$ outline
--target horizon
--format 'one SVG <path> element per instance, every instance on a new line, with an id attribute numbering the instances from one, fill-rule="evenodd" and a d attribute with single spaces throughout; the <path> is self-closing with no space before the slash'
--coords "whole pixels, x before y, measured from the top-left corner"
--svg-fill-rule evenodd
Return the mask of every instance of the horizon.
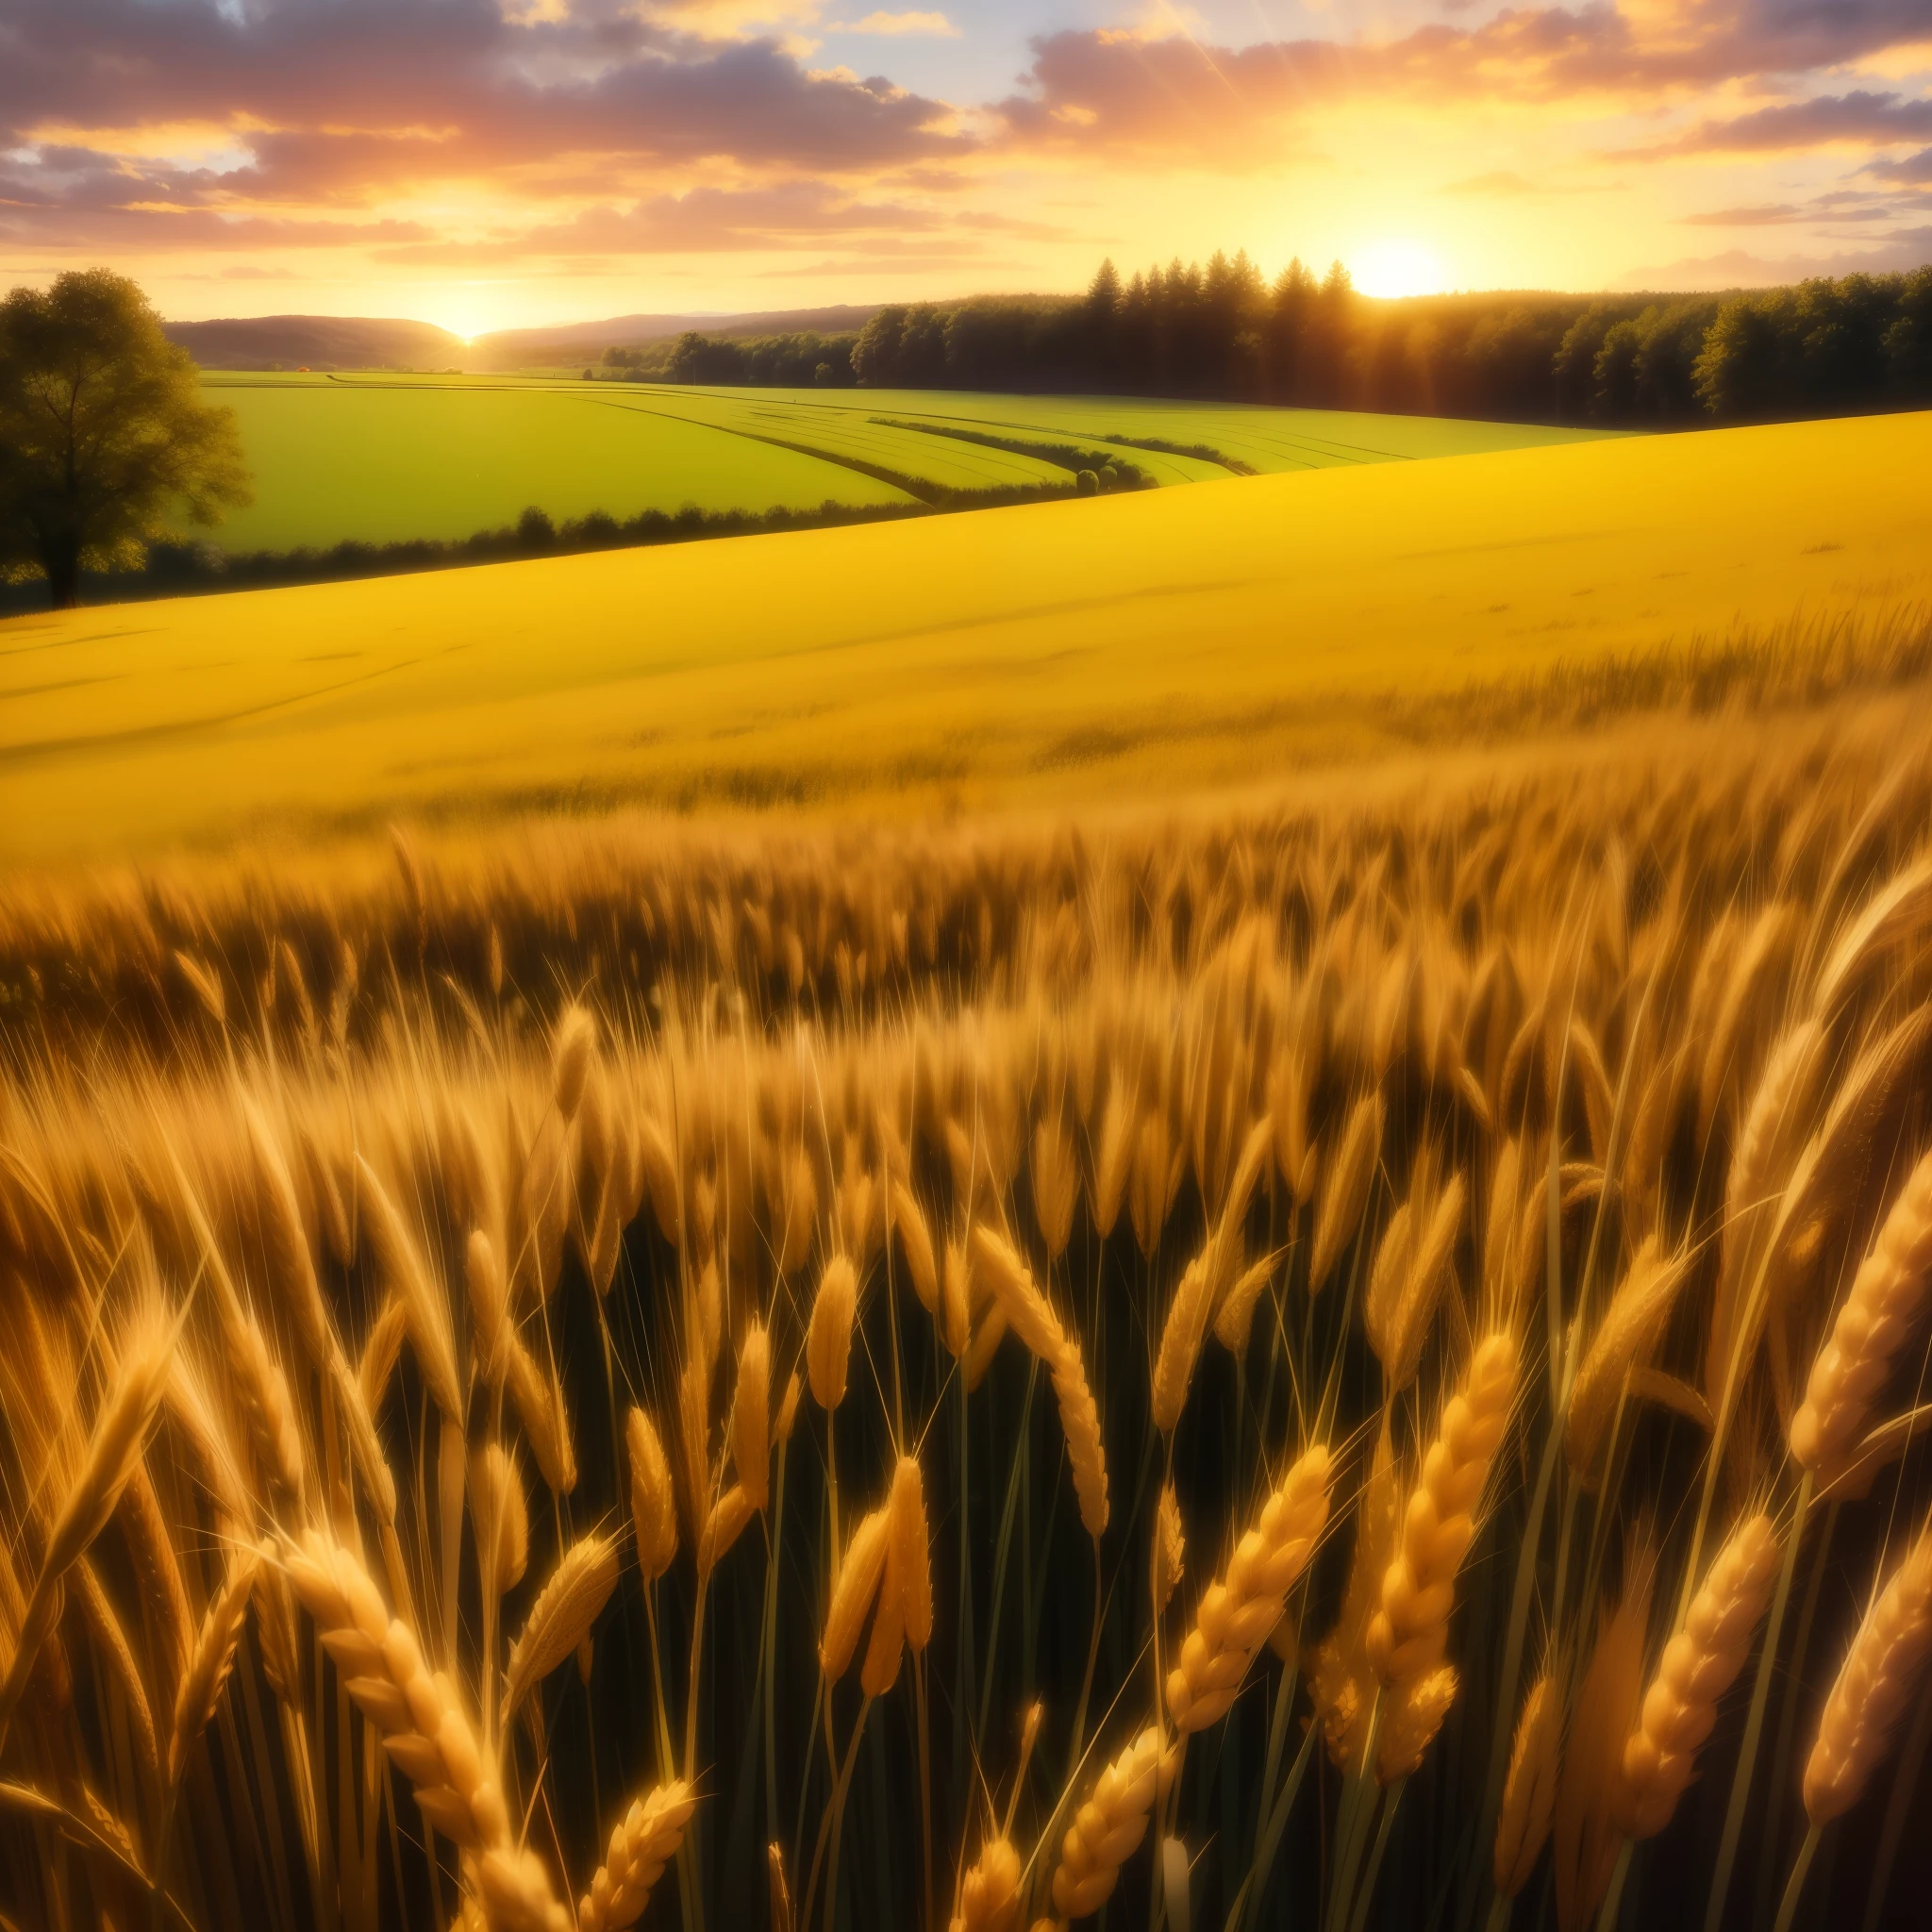
<path id="1" fill-rule="evenodd" d="M 1105 256 L 1122 271 L 1244 248 L 1271 275 L 1291 258 L 1347 264 L 1363 293 L 1698 291 L 1917 266 L 1932 257 L 1932 7 L 1924 0 L 1623 0 L 1592 8 L 1349 0 L 1075 0 L 869 12 L 819 0 L 407 0 L 375 10 L 320 0 L 16 0 L 0 38 L 0 274 L 12 284 L 98 262 L 135 275 L 174 321 L 247 319 L 243 313 L 417 319 L 463 338 L 643 313 L 708 316 L 1081 289 Z"/>

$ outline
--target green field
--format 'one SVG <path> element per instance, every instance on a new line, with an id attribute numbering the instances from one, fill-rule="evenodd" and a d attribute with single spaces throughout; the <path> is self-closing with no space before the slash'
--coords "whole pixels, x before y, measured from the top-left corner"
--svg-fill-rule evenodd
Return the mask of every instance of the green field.
<path id="1" fill-rule="evenodd" d="M 1431 419 L 1102 398 L 1041 398 L 921 391 L 708 391 L 685 387 L 508 378 L 210 374 L 203 378 L 211 398 L 235 409 L 255 484 L 254 507 L 230 516 L 213 536 L 231 553 L 416 539 L 454 540 L 512 522 L 530 504 L 560 522 L 599 509 L 624 519 L 643 511 L 815 509 L 828 500 L 858 508 L 910 503 L 941 493 L 1065 488 L 1082 454 L 1131 463 L 1161 485 L 1588 441 L 1591 432 Z"/>
<path id="2" fill-rule="evenodd" d="M 1932 609 L 1932 414 L 1729 430 L 1362 467 L 879 524 L 23 617 L 0 624 L 0 854 L 14 859 L 226 838 L 250 827 L 380 824 L 395 812 L 458 815 L 557 805 L 876 802 L 892 809 L 1238 782 L 1385 741 L 1417 706 L 1725 640 L 1859 635 Z"/>

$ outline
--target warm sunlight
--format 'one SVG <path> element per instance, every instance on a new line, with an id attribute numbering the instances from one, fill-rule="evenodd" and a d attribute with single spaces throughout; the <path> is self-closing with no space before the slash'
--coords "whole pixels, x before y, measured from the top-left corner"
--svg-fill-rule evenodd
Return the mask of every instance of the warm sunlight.
<path id="1" fill-rule="evenodd" d="M 1348 260 L 1355 285 L 1358 291 L 1374 297 L 1398 298 L 1441 292 L 1445 285 L 1439 258 L 1427 248 L 1407 241 L 1393 240 L 1371 243 Z"/>
<path id="2" fill-rule="evenodd" d="M 0 1932 L 1932 1932 L 1932 0 L 0 0 Z"/>

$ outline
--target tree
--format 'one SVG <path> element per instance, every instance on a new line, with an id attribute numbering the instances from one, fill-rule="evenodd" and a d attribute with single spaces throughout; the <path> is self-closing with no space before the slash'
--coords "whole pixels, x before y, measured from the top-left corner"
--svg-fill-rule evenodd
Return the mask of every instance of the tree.
<path id="1" fill-rule="evenodd" d="M 138 566 L 179 514 L 199 526 L 218 523 L 223 509 L 251 501 L 233 412 L 203 404 L 192 358 L 164 337 L 159 321 L 136 283 L 108 270 L 63 274 L 47 291 L 17 288 L 0 305 L 0 573 L 16 577 L 45 575 L 56 609 L 76 604 L 82 570 Z"/>

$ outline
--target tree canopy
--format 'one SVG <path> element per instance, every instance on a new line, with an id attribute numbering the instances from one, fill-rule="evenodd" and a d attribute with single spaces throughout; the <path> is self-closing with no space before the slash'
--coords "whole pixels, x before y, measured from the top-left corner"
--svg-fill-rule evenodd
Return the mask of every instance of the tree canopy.
<path id="1" fill-rule="evenodd" d="M 56 608 L 77 602 L 82 570 L 135 566 L 181 516 L 198 526 L 216 524 L 224 509 L 251 500 L 233 412 L 203 403 L 194 364 L 187 353 L 167 341 L 155 311 L 134 281 L 101 269 L 61 275 L 47 291 L 16 288 L 0 304 L 0 571 L 13 577 L 45 575 Z"/>

